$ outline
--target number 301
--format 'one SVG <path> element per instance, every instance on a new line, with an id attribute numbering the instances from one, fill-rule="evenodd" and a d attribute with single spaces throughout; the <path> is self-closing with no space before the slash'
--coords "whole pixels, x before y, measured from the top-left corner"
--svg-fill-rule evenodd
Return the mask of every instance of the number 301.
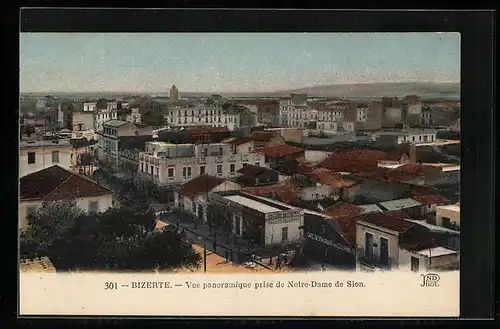
<path id="1" fill-rule="evenodd" d="M 116 290 L 117 288 L 117 283 L 115 282 L 105 282 L 105 290 Z"/>

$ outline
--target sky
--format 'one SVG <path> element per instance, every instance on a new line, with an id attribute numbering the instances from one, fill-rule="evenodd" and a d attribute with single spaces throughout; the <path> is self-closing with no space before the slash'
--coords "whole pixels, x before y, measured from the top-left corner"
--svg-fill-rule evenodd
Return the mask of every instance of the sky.
<path id="1" fill-rule="evenodd" d="M 262 92 L 293 89 L 319 85 L 385 82 L 460 82 L 460 34 L 456 33 L 293 33 L 289 34 L 277 33 L 120 33 L 113 34 L 94 33 L 22 33 L 20 40 L 20 92 L 166 92 L 174 83 L 180 91 L 199 92 Z"/>

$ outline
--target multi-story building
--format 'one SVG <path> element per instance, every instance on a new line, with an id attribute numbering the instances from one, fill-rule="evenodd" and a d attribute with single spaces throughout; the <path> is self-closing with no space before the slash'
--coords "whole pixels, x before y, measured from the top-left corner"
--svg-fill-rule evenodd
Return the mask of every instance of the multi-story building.
<path id="1" fill-rule="evenodd" d="M 421 123 L 422 111 L 423 104 L 419 101 L 410 101 L 412 102 L 407 102 L 405 103 L 403 108 L 404 112 L 404 123 L 410 125 L 418 125 Z"/>
<path id="2" fill-rule="evenodd" d="M 94 181 L 87 177 L 68 170 L 57 165 L 52 165 L 49 167 L 25 176 L 20 179 L 20 193 L 19 212 L 20 228 L 23 229 L 29 225 L 28 217 L 43 205 L 43 201 L 48 200 L 54 201 L 59 200 L 75 199 L 79 207 L 83 210 L 91 212 L 104 212 L 112 206 L 112 191 L 98 184 Z"/>
<path id="3" fill-rule="evenodd" d="M 297 120 L 299 119 L 299 114 L 302 114 L 302 110 L 307 109 L 307 94 L 291 94 L 290 96 L 281 98 L 279 104 L 279 121 L 280 125 L 285 127 L 294 126 L 299 126 L 293 124 L 294 120 L 297 124 Z M 301 121 L 302 119 L 302 115 L 300 115 Z"/>
<path id="4" fill-rule="evenodd" d="M 115 171 L 118 171 L 122 167 L 121 160 L 119 143 L 122 138 L 126 137 L 153 136 L 152 127 L 141 124 L 128 122 L 117 120 L 109 120 L 103 124 L 103 129 L 97 133 L 98 140 L 97 147 L 97 153 L 98 159 Z"/>
<path id="5" fill-rule="evenodd" d="M 95 119 L 94 120 L 94 130 L 97 131 L 102 131 L 103 129 L 103 123 L 112 120 L 117 120 L 117 117 L 118 113 L 117 109 L 112 108 L 109 108 L 105 109 L 99 109 L 94 112 Z"/>
<path id="6" fill-rule="evenodd" d="M 254 152 L 253 147 L 235 147 L 228 143 L 197 144 L 172 144 L 161 142 L 147 142 L 145 152 L 139 153 L 139 173 L 143 180 L 147 181 L 151 181 L 160 186 L 173 186 L 182 184 L 199 175 L 206 174 L 217 177 L 224 178 L 235 178 L 237 175 L 237 171 L 247 164 L 258 164 L 265 167 L 265 159 L 263 155 Z"/>
<path id="7" fill-rule="evenodd" d="M 437 131 L 432 129 L 425 129 L 409 128 L 405 126 L 402 130 L 382 130 L 377 132 L 372 135 L 376 141 L 380 141 L 384 140 L 388 141 L 390 138 L 393 142 L 393 144 L 402 144 L 408 142 L 419 144 L 432 142 L 436 141 L 436 137 Z"/>
<path id="8" fill-rule="evenodd" d="M 243 240 L 251 241 L 261 248 L 285 246 L 297 243 L 301 240 L 303 233 L 302 228 L 304 224 L 304 209 L 293 207 L 274 200 L 253 195 L 239 191 L 225 191 L 215 192 L 208 195 L 209 205 L 208 218 L 218 226 L 232 233 L 232 235 Z"/>
<path id="9" fill-rule="evenodd" d="M 97 108 L 97 102 L 84 102 L 83 105 L 83 111 L 86 112 L 95 112 Z"/>
<path id="10" fill-rule="evenodd" d="M 449 231 L 443 232 L 435 231 L 435 228 L 431 229 L 424 224 L 417 223 L 406 218 L 402 211 L 372 213 L 352 218 L 352 222 L 356 225 L 357 269 L 364 271 L 388 270 L 397 269 L 407 269 L 413 271 L 428 271 L 435 268 L 459 262 L 459 250 L 453 249 L 441 246 L 447 245 L 452 238 Z"/>
<path id="11" fill-rule="evenodd" d="M 72 147 L 69 139 L 54 139 L 52 140 L 38 140 L 20 141 L 19 177 L 39 171 L 54 165 L 58 165 L 69 170 L 71 166 L 71 151 Z"/>
<path id="12" fill-rule="evenodd" d="M 167 125 L 171 127 L 176 127 L 183 128 L 195 126 L 224 127 L 228 127 L 229 130 L 234 130 L 240 126 L 240 115 L 232 111 L 222 109 L 222 107 L 213 105 L 209 106 L 205 105 L 199 105 L 195 107 L 179 107 L 171 109 L 166 116 Z"/>
<path id="13" fill-rule="evenodd" d="M 93 130 L 95 127 L 94 119 L 95 121 L 94 113 L 92 112 L 85 112 L 75 111 L 73 114 L 72 130 L 75 131 L 86 131 Z"/>
<path id="14" fill-rule="evenodd" d="M 456 121 L 457 116 L 455 111 L 450 107 L 445 104 L 437 103 L 427 103 L 422 106 L 421 117 L 421 123 L 424 125 L 437 127 L 438 125 L 443 127 L 453 125 Z"/>
<path id="15" fill-rule="evenodd" d="M 358 131 L 366 130 L 377 130 L 382 128 L 382 102 L 376 101 L 368 103 L 358 103 L 356 106 L 356 118 L 354 130 Z"/>
<path id="16" fill-rule="evenodd" d="M 134 123 L 141 123 L 141 115 L 139 109 L 140 108 L 132 108 L 130 111 L 130 113 L 125 115 L 125 121 L 131 122 Z"/>

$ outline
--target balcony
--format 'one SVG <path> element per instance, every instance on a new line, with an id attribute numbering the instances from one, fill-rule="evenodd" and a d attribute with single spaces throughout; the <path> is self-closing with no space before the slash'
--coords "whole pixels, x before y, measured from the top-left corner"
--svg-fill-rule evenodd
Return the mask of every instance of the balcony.
<path id="1" fill-rule="evenodd" d="M 367 267 L 372 268 L 377 268 L 385 270 L 390 270 L 392 266 L 391 265 L 392 261 L 389 256 L 387 259 L 383 259 L 379 257 L 380 256 L 372 252 L 372 255 L 366 255 L 366 252 L 364 248 L 357 248 L 357 258 L 361 264 Z"/>

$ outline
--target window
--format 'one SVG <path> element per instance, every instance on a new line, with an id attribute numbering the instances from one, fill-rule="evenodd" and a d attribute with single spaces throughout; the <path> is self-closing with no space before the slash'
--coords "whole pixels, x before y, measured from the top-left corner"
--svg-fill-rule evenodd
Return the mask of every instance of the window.
<path id="1" fill-rule="evenodd" d="M 35 162 L 35 152 L 28 152 L 28 164 L 34 164 Z"/>
<path id="2" fill-rule="evenodd" d="M 284 242 L 288 241 L 288 227 L 283 227 L 282 230 L 282 242 Z"/>
<path id="3" fill-rule="evenodd" d="M 144 163 L 141 162 L 141 172 L 144 172 Z"/>
<path id="4" fill-rule="evenodd" d="M 200 166 L 200 175 L 206 174 L 205 173 L 205 166 Z"/>
<path id="5" fill-rule="evenodd" d="M 260 166 L 260 162 L 255 162 L 255 166 Z"/>
<path id="6" fill-rule="evenodd" d="M 220 146 L 219 151 L 219 155 L 223 155 L 223 150 Z"/>
<path id="7" fill-rule="evenodd" d="M 173 178 L 174 176 L 174 168 L 168 168 L 168 176 L 169 178 Z"/>
<path id="8" fill-rule="evenodd" d="M 218 174 L 222 174 L 222 165 L 217 165 L 217 172 Z"/>
<path id="9" fill-rule="evenodd" d="M 52 151 L 52 163 L 59 163 L 59 151 Z"/>
<path id="10" fill-rule="evenodd" d="M 446 228 L 453 228 L 453 224 L 452 226 L 450 218 L 444 217 L 442 217 L 442 226 Z"/>
<path id="11" fill-rule="evenodd" d="M 187 174 L 189 178 L 191 175 L 191 167 L 187 167 Z"/>
<path id="12" fill-rule="evenodd" d="M 26 216 L 27 218 L 31 215 L 35 213 L 37 208 L 36 206 L 27 206 L 26 209 Z"/>
<path id="13" fill-rule="evenodd" d="M 243 163 L 243 167 L 247 166 L 249 164 L 245 162 Z"/>
<path id="14" fill-rule="evenodd" d="M 419 270 L 419 258 L 415 257 L 412 256 L 411 259 L 411 271 L 416 272 L 420 271 Z"/>
<path id="15" fill-rule="evenodd" d="M 160 177 L 159 176 L 159 169 L 157 166 L 156 171 L 156 176 Z"/>
<path id="16" fill-rule="evenodd" d="M 415 136 L 412 136 L 412 142 L 415 142 Z"/>
<path id="17" fill-rule="evenodd" d="M 233 173 L 235 172 L 235 164 L 230 164 L 230 172 Z"/>
<path id="18" fill-rule="evenodd" d="M 98 201 L 90 201 L 89 204 L 89 211 L 92 212 L 97 212 L 98 210 Z"/>
<path id="19" fill-rule="evenodd" d="M 206 148 L 204 148 L 203 153 L 204 156 L 207 156 L 208 154 L 208 149 Z"/>
<path id="20" fill-rule="evenodd" d="M 154 169 L 153 165 L 150 166 L 150 171 L 151 175 L 153 175 Z"/>
<path id="21" fill-rule="evenodd" d="M 186 177 L 187 175 L 187 168 L 185 167 L 183 167 L 183 177 Z"/>

